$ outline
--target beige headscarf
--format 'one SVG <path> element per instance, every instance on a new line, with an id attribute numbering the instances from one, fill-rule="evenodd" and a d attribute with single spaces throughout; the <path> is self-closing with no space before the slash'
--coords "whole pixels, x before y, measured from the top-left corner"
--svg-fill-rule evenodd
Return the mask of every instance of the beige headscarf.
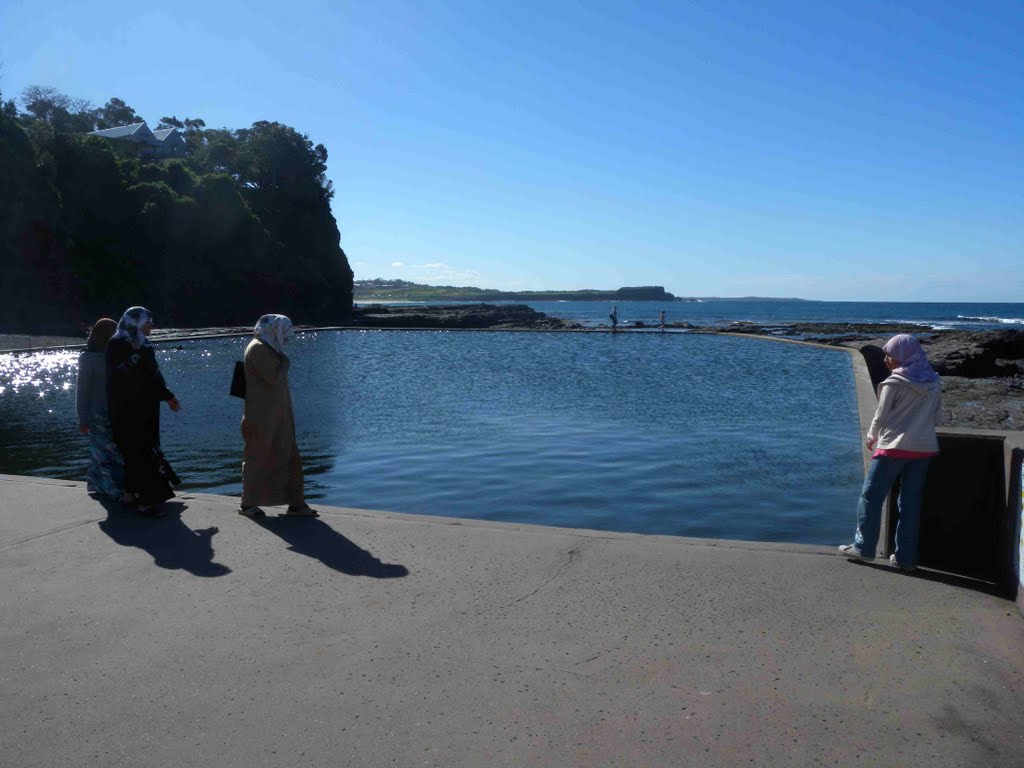
<path id="1" fill-rule="evenodd" d="M 266 344 L 279 353 L 284 354 L 283 346 L 291 337 L 293 325 L 288 317 L 278 314 L 266 314 L 259 319 L 254 330 L 254 336 L 261 342 Z"/>

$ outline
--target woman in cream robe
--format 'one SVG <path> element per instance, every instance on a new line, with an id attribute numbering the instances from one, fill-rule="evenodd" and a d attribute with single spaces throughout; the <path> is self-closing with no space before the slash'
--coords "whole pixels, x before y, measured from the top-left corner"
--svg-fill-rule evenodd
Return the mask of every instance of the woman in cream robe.
<path id="1" fill-rule="evenodd" d="M 270 314 L 262 316 L 255 327 L 254 337 L 245 350 L 244 360 L 246 391 L 241 430 L 244 442 L 241 503 L 239 513 L 251 517 L 262 515 L 261 506 L 288 505 L 287 515 L 313 518 L 318 514 L 305 503 L 303 473 L 296 441 L 293 411 L 288 382 L 289 359 L 282 350 L 292 331 L 292 322 L 283 315 Z"/>

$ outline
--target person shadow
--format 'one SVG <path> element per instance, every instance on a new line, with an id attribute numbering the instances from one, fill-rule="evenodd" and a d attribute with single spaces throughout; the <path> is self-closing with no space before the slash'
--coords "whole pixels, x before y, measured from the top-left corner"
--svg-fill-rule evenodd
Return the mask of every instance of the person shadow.
<path id="1" fill-rule="evenodd" d="M 400 578 L 409 575 L 409 570 L 404 565 L 383 563 L 369 552 L 364 550 L 319 518 L 290 518 L 282 515 L 274 517 L 255 517 L 252 521 L 283 539 L 289 546 L 290 550 L 320 561 L 329 568 L 348 575 L 378 578 Z"/>
<path id="2" fill-rule="evenodd" d="M 216 527 L 192 530 L 183 523 L 181 516 L 187 505 L 179 501 L 166 502 L 163 506 L 166 513 L 162 518 L 143 518 L 126 510 L 123 504 L 94 497 L 107 510 L 108 518 L 98 524 L 100 529 L 119 545 L 143 549 L 150 554 L 158 567 L 174 570 L 183 570 L 200 577 L 218 577 L 230 573 L 231 569 L 220 563 L 214 562 L 213 537 L 220 529 Z"/>

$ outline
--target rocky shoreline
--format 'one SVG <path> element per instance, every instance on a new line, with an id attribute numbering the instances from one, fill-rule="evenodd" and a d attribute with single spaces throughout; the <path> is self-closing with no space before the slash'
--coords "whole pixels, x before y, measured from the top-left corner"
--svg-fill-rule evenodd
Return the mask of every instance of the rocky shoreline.
<path id="1" fill-rule="evenodd" d="M 734 323 L 724 330 L 733 333 L 745 333 L 795 339 L 862 350 L 866 347 L 880 348 L 895 333 L 913 333 L 920 339 L 933 366 L 942 378 L 944 415 L 941 425 L 967 428 L 1024 431 L 1024 330 L 960 331 L 943 330 L 917 325 L 893 325 L 801 323 L 765 325 L 750 323 Z"/>
<path id="2" fill-rule="evenodd" d="M 461 304 L 424 306 L 384 304 L 370 304 L 354 308 L 351 325 L 359 327 L 518 330 L 580 330 L 584 327 L 576 323 L 569 323 L 534 310 L 527 305 L 483 304 Z"/>
<path id="3" fill-rule="evenodd" d="M 879 348 L 895 333 L 913 333 L 920 338 L 942 379 L 944 411 L 942 425 L 980 429 L 1024 430 L 1024 330 L 977 331 L 973 332 L 941 330 L 917 325 L 825 323 L 796 323 L 764 324 L 737 322 L 724 327 L 699 329 L 705 332 L 728 332 L 815 342 L 858 349 Z M 523 305 L 458 304 L 427 306 L 391 305 L 367 305 L 356 308 L 349 324 L 341 327 L 370 328 L 512 330 L 610 331 L 606 326 L 592 328 L 554 318 Z M 83 346 L 84 338 L 67 335 L 0 334 L 0 351 L 31 348 L 66 348 Z M 226 335 L 246 335 L 252 331 L 248 326 L 193 329 L 158 329 L 153 333 L 154 342 Z M 668 325 L 674 331 L 695 329 L 688 323 L 675 323 Z M 638 324 L 620 328 L 621 333 L 645 326 Z"/>

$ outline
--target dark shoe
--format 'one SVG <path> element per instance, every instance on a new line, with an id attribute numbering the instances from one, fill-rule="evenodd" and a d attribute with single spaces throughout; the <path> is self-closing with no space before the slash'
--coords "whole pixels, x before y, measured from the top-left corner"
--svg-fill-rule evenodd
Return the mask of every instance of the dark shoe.
<path id="1" fill-rule="evenodd" d="M 251 519 L 265 516 L 265 512 L 257 506 L 252 506 L 248 507 L 239 507 L 238 514 L 242 515 Z"/>
<path id="2" fill-rule="evenodd" d="M 159 504 L 155 505 L 139 505 L 138 510 L 138 514 L 143 517 L 156 518 L 164 517 L 167 511 Z"/>
<path id="3" fill-rule="evenodd" d="M 319 513 L 311 508 L 307 504 L 300 507 L 289 506 L 286 513 L 286 516 L 299 517 L 318 517 Z"/>

